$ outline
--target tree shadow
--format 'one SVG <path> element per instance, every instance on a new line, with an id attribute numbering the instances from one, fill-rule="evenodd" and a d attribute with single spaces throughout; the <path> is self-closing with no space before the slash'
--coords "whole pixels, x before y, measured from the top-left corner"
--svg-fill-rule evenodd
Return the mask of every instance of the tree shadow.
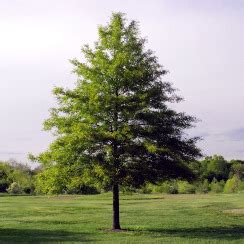
<path id="1" fill-rule="evenodd" d="M 92 234 L 86 233 L 81 233 L 83 232 L 77 233 L 64 231 L 56 230 L 51 230 L 29 229 L 18 229 L 4 228 L 0 228 L 0 242 L 7 243 L 17 243 L 21 242 L 26 243 L 39 243 L 50 242 L 48 243 L 55 242 L 89 242 L 94 241 L 90 238 Z"/>
<path id="2" fill-rule="evenodd" d="M 162 234 L 162 236 L 166 236 L 168 235 L 176 237 L 197 238 L 207 239 L 211 239 L 226 240 L 226 241 L 244 239 L 244 226 L 236 226 L 224 227 L 220 227 L 216 226 L 218 227 L 204 227 L 194 228 L 164 229 L 148 229 L 146 230 L 152 233 L 154 232 L 158 234 Z"/>

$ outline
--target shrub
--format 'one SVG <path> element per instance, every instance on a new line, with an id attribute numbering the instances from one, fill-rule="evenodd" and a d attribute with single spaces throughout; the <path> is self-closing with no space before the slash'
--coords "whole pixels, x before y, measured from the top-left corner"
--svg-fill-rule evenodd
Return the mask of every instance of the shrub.
<path id="1" fill-rule="evenodd" d="M 168 182 L 163 182 L 159 183 L 155 185 L 150 185 L 150 187 L 152 190 L 152 192 L 157 193 L 168 193 L 169 191 L 169 186 Z"/>
<path id="2" fill-rule="evenodd" d="M 175 194 L 179 193 L 178 192 L 178 188 L 177 183 L 176 181 L 165 181 L 161 182 L 156 184 L 157 185 L 152 184 L 148 184 L 140 189 L 139 192 L 146 193 L 152 193 L 150 192 L 157 193 Z"/>
<path id="3" fill-rule="evenodd" d="M 211 183 L 210 186 L 211 192 L 218 193 L 224 192 L 223 191 L 225 183 L 224 180 L 218 181 L 217 182 L 216 178 L 214 178 Z"/>
<path id="4" fill-rule="evenodd" d="M 22 193 L 22 190 L 20 186 L 17 182 L 13 182 L 10 186 L 7 191 L 10 193 L 14 194 L 18 194 Z"/>
<path id="5" fill-rule="evenodd" d="M 159 189 L 162 192 L 169 194 L 178 194 L 178 186 L 176 182 L 177 181 L 165 181 Z"/>
<path id="6" fill-rule="evenodd" d="M 186 181 L 179 181 L 177 182 L 178 188 L 178 192 L 181 194 L 192 194 L 196 192 L 196 190 L 195 186 Z"/>
<path id="7" fill-rule="evenodd" d="M 176 185 L 171 185 L 168 192 L 166 193 L 171 194 L 178 194 L 178 190 L 177 185 L 175 186 Z"/>
<path id="8" fill-rule="evenodd" d="M 23 188 L 23 192 L 27 194 L 33 194 L 35 190 L 35 189 L 34 185 L 30 185 L 28 186 L 24 186 Z"/>
<path id="9" fill-rule="evenodd" d="M 241 186 L 241 182 L 235 174 L 232 178 L 227 180 L 225 185 L 224 188 L 224 193 L 234 193 L 238 191 L 240 186 Z"/>
<path id="10" fill-rule="evenodd" d="M 146 185 L 141 187 L 139 191 L 139 193 L 148 194 L 152 193 L 152 189 L 151 185 L 147 184 Z"/>
<path id="11" fill-rule="evenodd" d="M 244 181 L 241 181 L 238 188 L 238 191 L 243 192 L 244 190 Z"/>
<path id="12" fill-rule="evenodd" d="M 199 193 L 208 193 L 210 189 L 209 183 L 207 179 L 206 178 L 203 182 L 199 183 L 197 189 L 195 190 Z"/>

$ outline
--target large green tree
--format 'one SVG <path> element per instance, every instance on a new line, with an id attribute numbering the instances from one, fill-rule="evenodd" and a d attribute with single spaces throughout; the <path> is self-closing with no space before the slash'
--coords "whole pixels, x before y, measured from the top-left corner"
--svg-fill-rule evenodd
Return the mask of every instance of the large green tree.
<path id="1" fill-rule="evenodd" d="M 145 49 L 145 39 L 140 37 L 137 23 L 135 21 L 127 22 L 123 14 L 114 12 L 108 25 L 99 27 L 99 38 L 92 48 L 86 44 L 82 49 L 83 56 L 80 61 L 75 59 L 71 61 L 74 66 L 74 71 L 78 78 L 75 88 L 71 89 L 55 88 L 54 93 L 58 102 L 57 107 L 52 109 L 50 117 L 45 123 L 45 129 L 52 130 L 57 139 L 50 146 L 49 150 L 39 155 L 37 159 L 48 166 L 55 165 L 74 169 L 74 175 L 78 172 L 80 176 L 97 180 L 110 187 L 113 193 L 113 229 L 120 229 L 119 210 L 119 186 L 133 186 L 137 187 L 148 182 L 156 182 L 166 178 L 189 178 L 193 175 L 187 168 L 186 163 L 195 159 L 201 153 L 196 146 L 197 138 L 188 138 L 185 133 L 185 129 L 190 128 L 195 121 L 193 117 L 174 110 L 170 107 L 170 103 L 178 102 L 182 99 L 177 96 L 170 83 L 162 81 L 162 78 L 167 72 L 158 62 L 152 51 Z"/>

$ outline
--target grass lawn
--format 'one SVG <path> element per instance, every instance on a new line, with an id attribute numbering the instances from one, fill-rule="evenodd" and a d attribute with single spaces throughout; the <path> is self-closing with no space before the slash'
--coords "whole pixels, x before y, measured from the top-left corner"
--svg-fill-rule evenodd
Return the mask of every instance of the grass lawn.
<path id="1" fill-rule="evenodd" d="M 121 195 L 121 226 L 127 231 L 117 232 L 110 232 L 112 217 L 112 195 L 108 193 L 99 195 L 83 196 L 8 196 L 4 195 L 0 196 L 0 243 L 8 243 L 23 242 L 27 243 L 60 242 L 78 243 L 82 242 L 119 243 L 231 243 L 244 243 L 244 194 L 192 195 L 168 195 L 158 194 L 142 195 L 138 194 L 128 195 Z"/>

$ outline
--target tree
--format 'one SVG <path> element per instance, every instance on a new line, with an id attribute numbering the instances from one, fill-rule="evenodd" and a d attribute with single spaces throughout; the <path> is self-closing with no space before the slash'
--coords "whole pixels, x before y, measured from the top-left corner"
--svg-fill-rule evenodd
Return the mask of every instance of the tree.
<path id="1" fill-rule="evenodd" d="M 243 180 L 244 176 L 244 161 L 240 160 L 231 160 L 231 167 L 230 176 L 233 177 L 231 176 L 236 175 L 239 180 Z"/>
<path id="2" fill-rule="evenodd" d="M 228 179 L 230 164 L 222 157 L 224 156 L 215 155 L 213 156 L 207 157 L 201 162 L 202 164 L 202 173 L 203 177 L 209 179 L 207 180 L 212 181 L 215 177 L 218 181 L 222 180 L 226 180 Z"/>
<path id="3" fill-rule="evenodd" d="M 0 162 L 0 192 L 7 192 L 7 190 L 11 182 L 10 181 L 9 177 L 11 170 L 10 166 L 3 162 Z"/>
<path id="4" fill-rule="evenodd" d="M 95 179 L 111 189 L 113 193 L 113 229 L 120 229 L 119 210 L 119 186 L 130 186 L 137 187 L 149 182 L 154 183 L 163 179 L 178 178 L 190 178 L 194 176 L 185 164 L 189 161 L 193 161 L 201 153 L 195 144 L 198 138 L 188 138 L 184 130 L 191 127 L 196 118 L 176 111 L 169 107 L 170 103 L 178 102 L 182 100 L 175 92 L 170 83 L 162 81 L 162 76 L 168 72 L 159 64 L 157 59 L 150 50 L 145 50 L 145 39 L 139 37 L 138 24 L 134 20 L 128 24 L 123 14 L 114 12 L 107 26 L 99 26 L 99 38 L 92 48 L 86 44 L 82 49 L 83 61 L 75 59 L 71 61 L 74 66 L 74 73 L 79 77 L 74 89 L 55 88 L 54 93 L 58 102 L 58 106 L 52 109 L 50 117 L 44 124 L 44 129 L 53 131 L 56 139 L 50 146 L 49 150 L 39 155 L 37 159 L 45 165 L 62 165 L 62 167 L 76 166 L 83 176 Z"/>

